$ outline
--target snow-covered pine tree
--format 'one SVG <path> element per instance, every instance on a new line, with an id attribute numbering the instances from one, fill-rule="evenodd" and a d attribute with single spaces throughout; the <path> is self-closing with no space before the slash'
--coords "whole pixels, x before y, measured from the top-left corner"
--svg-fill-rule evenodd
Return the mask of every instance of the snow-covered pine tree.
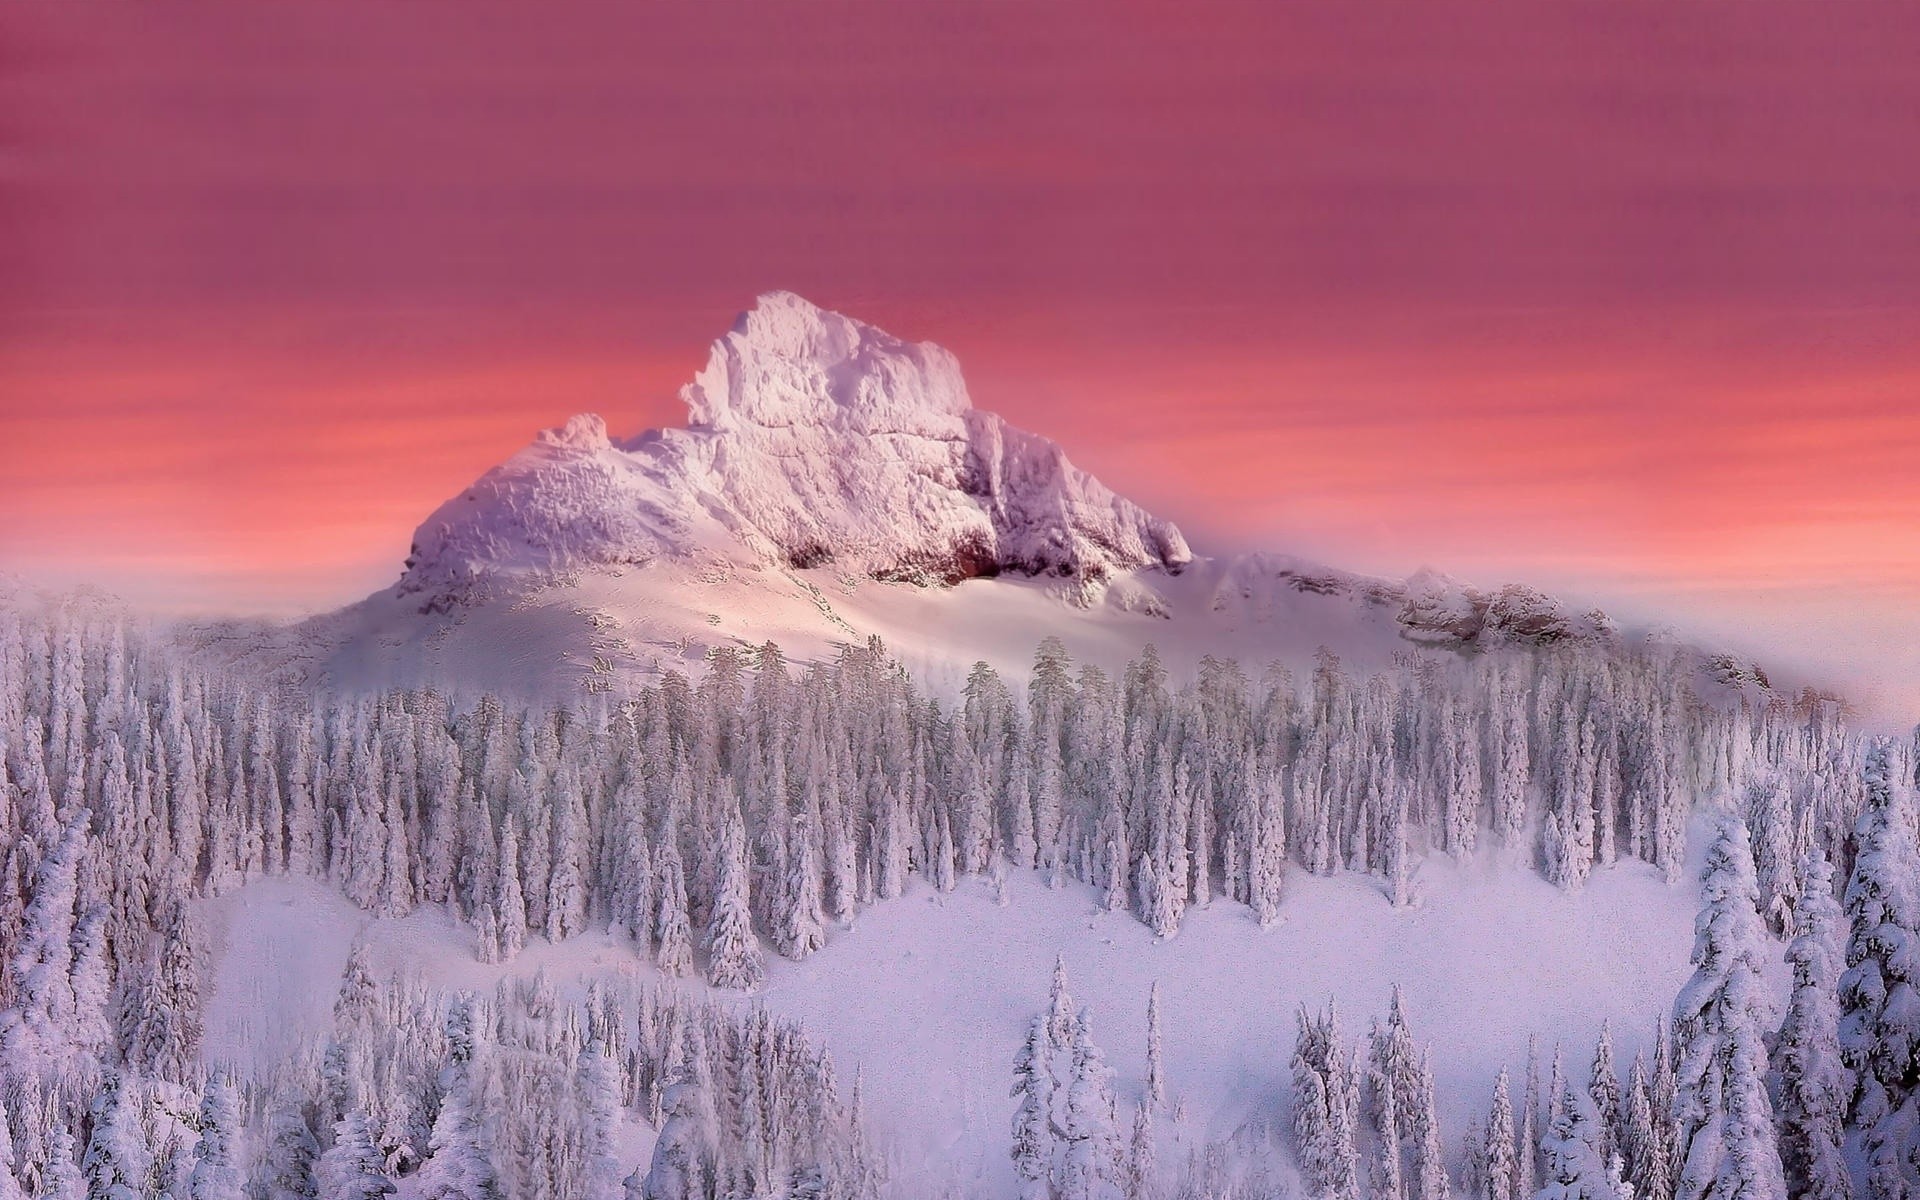
<path id="1" fill-rule="evenodd" d="M 5 1104 L 0 1102 L 0 1200 L 28 1200 L 18 1177 L 17 1172 L 19 1166 L 11 1133 L 11 1128 Z"/>
<path id="2" fill-rule="evenodd" d="M 1293 1095 L 1292 1119 L 1295 1154 L 1303 1175 L 1318 1200 L 1358 1200 L 1360 1189 L 1356 1128 L 1358 1121 L 1358 1089 L 1352 1078 L 1352 1067 L 1340 1037 L 1337 1014 L 1331 1003 L 1325 1015 L 1310 1015 L 1303 1005 L 1298 1014 L 1299 1033 L 1292 1059 Z"/>
<path id="3" fill-rule="evenodd" d="M 1532 1197 L 1537 1179 L 1541 1147 L 1538 1116 L 1540 1109 L 1537 1036 L 1530 1035 L 1519 1127 L 1517 1133 L 1517 1152 L 1515 1182 L 1515 1195 L 1521 1197 Z"/>
<path id="4" fill-rule="evenodd" d="M 1114 1120 L 1111 1072 L 1091 1035 L 1091 1016 L 1084 1007 L 1075 1019 L 1072 1044 L 1073 1062 L 1061 1130 L 1063 1142 L 1058 1194 L 1061 1200 L 1119 1200 L 1120 1143 Z"/>
<path id="5" fill-rule="evenodd" d="M 586 866 L 588 833 L 582 782 L 574 769 L 566 766 L 557 773 L 550 796 L 553 818 L 553 838 L 547 900 L 545 933 L 549 941 L 556 943 L 585 931 L 588 904 Z"/>
<path id="6" fill-rule="evenodd" d="M 1482 802 L 1481 748 L 1477 721 L 1471 711 L 1462 713 L 1459 705 L 1449 701 L 1444 710 L 1444 737 L 1449 748 L 1450 776 L 1446 781 L 1445 804 L 1445 843 L 1448 853 L 1457 858 L 1465 857 L 1473 852 L 1477 840 Z"/>
<path id="7" fill-rule="evenodd" d="M 661 842 L 656 875 L 659 881 L 659 909 L 654 931 L 656 967 L 668 977 L 683 977 L 693 973 L 694 951 L 683 866 L 673 835 L 669 833 Z"/>
<path id="8" fill-rule="evenodd" d="M 706 1200 L 705 1182 L 709 1177 L 707 1158 L 711 1134 L 704 1115 L 707 1109 L 694 1083 L 677 1081 L 667 1088 L 662 1101 L 665 1118 L 644 1176 L 637 1172 L 625 1182 L 629 1200 Z"/>
<path id="9" fill-rule="evenodd" d="M 1895 783 L 1892 741 L 1882 738 L 1870 747 L 1864 771 L 1865 808 L 1855 828 L 1856 857 L 1843 902 L 1851 922 L 1846 971 L 1840 981 L 1840 1045 L 1845 1063 L 1858 1079 L 1851 1120 L 1860 1129 L 1867 1161 L 1869 1190 L 1876 1200 L 1909 1200 L 1920 1193 L 1920 1108 L 1915 1089 L 1920 1080 L 1920 959 L 1920 851 L 1916 850 L 1916 820 L 1911 794 Z"/>
<path id="10" fill-rule="evenodd" d="M 822 867 L 811 820 L 804 815 L 794 825 L 787 847 L 786 874 L 778 893 L 776 916 L 776 945 L 782 955 L 796 961 L 803 960 L 825 945 L 825 917 L 822 905 Z"/>
<path id="11" fill-rule="evenodd" d="M 1793 929 L 1793 905 L 1795 893 L 1795 864 L 1793 822 L 1786 782 L 1777 774 L 1769 772 L 1756 779 L 1749 789 L 1747 804 L 1748 819 L 1753 833 L 1756 874 L 1762 920 L 1770 933 L 1777 937 L 1786 937 Z"/>
<path id="12" fill-rule="evenodd" d="M 1426 1184 L 1418 1173 L 1417 1154 L 1429 1131 L 1425 1123 L 1428 1115 L 1424 1088 L 1422 1054 L 1415 1042 L 1406 1016 L 1403 992 L 1397 983 L 1391 989 L 1388 1017 L 1384 1025 L 1376 1023 L 1371 1033 L 1370 1110 L 1380 1135 L 1382 1157 L 1392 1156 L 1392 1164 L 1383 1164 L 1383 1172 L 1396 1181 L 1394 1194 L 1399 1194 L 1400 1180 L 1412 1185 L 1410 1190 L 1422 1194 Z"/>
<path id="13" fill-rule="evenodd" d="M 1636 1200 L 1673 1200 L 1673 1166 L 1667 1130 L 1668 1120 L 1656 1105 L 1652 1083 L 1643 1056 L 1637 1054 L 1630 1070 L 1621 1142 L 1622 1157 L 1628 1182 L 1635 1188 Z"/>
<path id="14" fill-rule="evenodd" d="M 1406 1122 L 1401 1114 L 1398 1097 L 1392 1088 L 1383 1088 L 1377 1094 L 1369 1113 L 1373 1127 L 1374 1160 L 1371 1173 L 1372 1186 L 1371 1193 L 1375 1200 L 1409 1200 L 1403 1156 L 1406 1140 Z"/>
<path id="15" fill-rule="evenodd" d="M 621 1200 L 622 1187 L 617 1160 L 617 1141 L 622 1108 L 617 1067 L 606 1044 L 596 1035 L 580 1050 L 578 1071 L 584 1104 L 585 1164 L 582 1200 Z"/>
<path id="16" fill-rule="evenodd" d="M 1484 1200 L 1526 1200 L 1517 1193 L 1517 1170 L 1514 1116 L 1508 1072 L 1503 1068 L 1497 1077 L 1485 1134 L 1485 1181 Z"/>
<path id="17" fill-rule="evenodd" d="M 1598 1148 L 1598 1120 L 1591 1098 L 1576 1088 L 1568 1087 L 1563 1094 L 1560 1111 L 1546 1140 L 1545 1184 L 1534 1195 L 1534 1200 L 1632 1200 L 1630 1189 L 1623 1189 L 1617 1174 L 1602 1157 Z M 1755 1200 L 1770 1196 L 1784 1197 L 1784 1192 L 1733 1193 Z"/>
<path id="18" fill-rule="evenodd" d="M 489 1150 L 489 1135 L 483 1108 L 484 1098 L 475 1076 L 481 1027 L 476 999 L 463 994 L 450 1005 L 444 1027 L 449 1056 L 439 1075 L 440 1107 L 433 1120 L 425 1162 L 415 1176 L 414 1188 L 419 1200 L 496 1200 L 501 1195 Z"/>
<path id="19" fill-rule="evenodd" d="M 397 1187 L 389 1172 L 384 1155 L 376 1143 L 377 1129 L 372 1119 L 362 1112 L 352 1112 L 335 1126 L 333 1143 L 319 1159 L 315 1172 L 319 1195 L 326 1200 L 375 1200 L 396 1194 Z"/>
<path id="20" fill-rule="evenodd" d="M 85 819 L 83 815 L 67 825 L 58 843 L 39 863 L 18 946 L 7 966 L 7 990 L 13 1001 L 0 1015 L 0 1059 L 25 1066 L 32 1063 L 56 1078 L 76 1065 L 70 1061 L 77 1049 L 70 1043 L 75 1013 L 72 973 L 78 875 L 86 849 Z"/>
<path id="21" fill-rule="evenodd" d="M 707 977 L 712 986 L 749 991 L 759 986 L 764 976 L 763 954 L 751 921 L 744 830 L 738 810 L 726 814 L 719 851 L 715 901 L 703 944 L 708 956 Z"/>
<path id="22" fill-rule="evenodd" d="M 1391 805 L 1389 809 L 1384 849 L 1389 896 L 1394 908 L 1405 908 L 1413 902 L 1412 878 L 1414 867 L 1412 848 L 1410 844 L 1412 819 L 1410 814 L 1411 784 L 1402 782 L 1391 786 Z"/>
<path id="23" fill-rule="evenodd" d="M 80 1170 L 85 1180 L 87 1200 L 143 1200 L 148 1195 L 154 1154 L 141 1119 L 142 1089 L 139 1080 L 116 1073 L 109 1073 L 94 1098 L 89 1115 L 90 1133 Z"/>
<path id="24" fill-rule="evenodd" d="M 1501 681 L 1494 699 L 1498 722 L 1498 749 L 1494 828 L 1502 847 L 1519 847 L 1524 845 L 1528 805 L 1528 784 L 1532 771 L 1525 707 L 1516 682 Z"/>
<path id="25" fill-rule="evenodd" d="M 1415 1188 L 1413 1194 L 1419 1200 L 1450 1200 L 1452 1191 L 1446 1170 L 1439 1123 L 1434 1078 L 1429 1054 L 1423 1050 L 1419 1067 L 1418 1102 L 1415 1112 L 1414 1130 L 1417 1140 L 1415 1148 Z"/>
<path id="26" fill-rule="evenodd" d="M 1046 1018 L 1049 1045 L 1064 1052 L 1072 1046 L 1078 1011 L 1074 1005 L 1063 955 L 1057 955 L 1050 983 L 1049 1002 Z M 1055 1074 L 1056 1082 L 1064 1086 L 1068 1078 L 1057 1069 Z M 1059 1063 L 1058 1068 L 1065 1068 L 1068 1063 Z"/>
<path id="27" fill-rule="evenodd" d="M 1270 925 L 1278 919 L 1283 895 L 1288 844 L 1287 839 L 1286 798 L 1282 772 L 1255 766 L 1248 766 L 1256 793 L 1253 809 L 1254 831 L 1248 846 L 1247 899 L 1261 925 Z"/>
<path id="28" fill-rule="evenodd" d="M 55 1122 L 48 1139 L 49 1146 L 41 1172 L 36 1200 L 88 1200 L 87 1183 L 78 1161 L 79 1157 L 74 1135 L 63 1122 Z"/>
<path id="29" fill-rule="evenodd" d="M 1599 1151 L 1603 1162 L 1611 1163 L 1620 1153 L 1620 1128 L 1623 1117 L 1620 1084 L 1614 1061 L 1610 1021 L 1603 1021 L 1601 1032 L 1597 1041 L 1591 1069 L 1588 1093 L 1594 1103 Z"/>
<path id="30" fill-rule="evenodd" d="M 1798 871 L 1798 897 L 1793 907 L 1795 937 L 1786 954 L 1794 978 L 1785 1022 L 1776 1041 L 1775 1059 L 1779 1070 L 1779 1131 L 1783 1169 L 1793 1195 L 1808 1200 L 1847 1200 L 1854 1191 L 1842 1151 L 1844 1121 L 1856 1084 L 1840 1053 L 1838 987 L 1842 963 L 1841 935 L 1843 916 L 1832 890 L 1832 868 L 1823 855 L 1813 849 L 1802 858 Z"/>
<path id="31" fill-rule="evenodd" d="M 529 915 L 521 878 L 521 844 L 517 819 L 510 815 L 504 822 L 498 856 L 498 873 L 493 901 L 493 910 L 497 920 L 499 961 L 512 961 L 524 946 L 529 926 Z"/>
<path id="32" fill-rule="evenodd" d="M 1147 1012 L 1148 1024 L 1147 1051 L 1147 1098 L 1151 1106 L 1159 1107 L 1166 1105 L 1166 1090 L 1162 1044 L 1162 1024 L 1159 980 L 1155 980 L 1150 987 Z"/>
<path id="33" fill-rule="evenodd" d="M 241 1200 L 245 1194 L 241 1169 L 238 1161 L 241 1118 L 234 1088 L 226 1078 L 216 1075 L 206 1085 L 199 1113 L 199 1135 L 194 1154 L 195 1161 L 188 1182 L 189 1200 Z"/>
<path id="34" fill-rule="evenodd" d="M 1018 1100 L 1013 1118 L 1011 1151 L 1020 1200 L 1050 1200 L 1052 1167 L 1056 1149 L 1056 1135 L 1052 1116 L 1054 1089 L 1053 1047 L 1046 1016 L 1035 1017 L 1015 1059 L 1013 1085 L 1010 1094 Z"/>
<path id="35" fill-rule="evenodd" d="M 1766 937 L 1757 912 L 1758 896 L 1747 829 L 1738 816 L 1724 814 L 1709 852 L 1703 880 L 1704 904 L 1696 923 L 1695 972 L 1675 1001 L 1674 1034 L 1679 1050 L 1677 1113 L 1681 1150 L 1676 1195 L 1682 1200 L 1746 1200 L 1787 1194 L 1766 1085 L 1768 1065 L 1763 1031 L 1771 1024 L 1761 975 Z"/>
<path id="36" fill-rule="evenodd" d="M 179 1082 L 188 1078 L 200 1051 L 202 1032 L 200 1012 L 205 999 L 201 984 L 198 948 L 191 918 L 184 903 L 172 903 L 165 918 L 156 959 L 134 988 L 131 1009 L 132 1025 L 124 1046 L 129 1063 L 156 1078 Z"/>
<path id="37" fill-rule="evenodd" d="M 275 1097 L 268 1110 L 262 1184 L 265 1200 L 314 1200 L 317 1194 L 314 1172 L 321 1149 L 302 1108 L 303 1102 L 290 1092 Z"/>

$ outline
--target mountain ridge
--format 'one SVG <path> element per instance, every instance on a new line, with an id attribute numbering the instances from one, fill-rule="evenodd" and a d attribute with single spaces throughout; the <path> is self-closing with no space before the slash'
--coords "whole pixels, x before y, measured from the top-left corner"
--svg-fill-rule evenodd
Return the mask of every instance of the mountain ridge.
<path id="1" fill-rule="evenodd" d="M 1072 463 L 1061 446 L 973 406 L 956 358 L 936 344 L 909 342 L 785 292 L 766 293 L 714 344 L 706 365 L 680 392 L 689 424 L 618 439 L 600 417 L 585 413 L 546 431 L 422 521 L 398 584 L 302 626 L 271 653 L 308 678 L 375 687 L 392 680 L 522 691 L 618 690 L 621 676 L 649 676 L 716 646 L 778 642 L 794 659 L 818 659 L 875 635 L 930 681 L 956 682 L 977 659 L 1018 672 L 1041 639 L 1056 636 L 1088 660 L 1119 667 L 1151 640 L 1177 666 L 1209 655 L 1303 664 L 1324 647 L 1360 665 L 1385 666 L 1401 653 L 1487 653 L 1570 645 L 1607 650 L 1629 636 L 1602 610 L 1581 611 L 1522 583 L 1482 590 L 1427 568 L 1403 580 L 1365 576 L 1283 553 L 1195 554 L 1176 525 L 1144 510 Z M 1733 656 L 1709 654 L 1653 630 L 1632 634 L 1690 655 L 1708 689 L 1768 691 L 1765 674 Z"/>

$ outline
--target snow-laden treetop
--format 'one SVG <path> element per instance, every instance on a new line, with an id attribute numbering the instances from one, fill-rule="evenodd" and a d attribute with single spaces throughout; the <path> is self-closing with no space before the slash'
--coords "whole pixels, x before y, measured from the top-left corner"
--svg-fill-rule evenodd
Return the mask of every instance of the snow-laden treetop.
<path id="1" fill-rule="evenodd" d="M 803 568 L 831 563 L 841 571 L 876 578 L 948 583 L 1004 572 L 1060 577 L 1084 589 L 1127 569 L 1154 567 L 1177 571 L 1192 559 L 1183 535 L 1073 466 L 1059 446 L 972 407 L 956 358 L 931 343 L 909 343 L 784 291 L 765 294 L 714 344 L 707 364 L 680 393 L 690 412 L 687 428 L 651 431 L 625 442 L 610 439 L 601 418 L 583 414 L 552 430 L 435 511 L 418 529 L 399 590 L 441 608 L 492 585 L 603 565 L 642 563 L 659 557 L 715 554 Z"/>

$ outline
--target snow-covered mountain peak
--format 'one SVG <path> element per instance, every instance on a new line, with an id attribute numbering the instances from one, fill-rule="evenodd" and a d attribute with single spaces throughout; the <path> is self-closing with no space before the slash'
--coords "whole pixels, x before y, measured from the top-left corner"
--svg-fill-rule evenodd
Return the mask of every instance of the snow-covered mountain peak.
<path id="1" fill-rule="evenodd" d="M 707 365 L 682 392 L 693 428 L 723 430 L 748 425 L 771 427 L 826 426 L 847 423 L 873 431 L 958 436 L 963 432 L 959 417 L 972 407 L 957 360 L 945 349 L 929 343 L 908 343 L 864 322 L 821 308 L 790 292 L 771 292 L 761 296 L 714 345 Z"/>
<path id="2" fill-rule="evenodd" d="M 690 425 L 613 441 L 599 416 L 582 415 L 551 431 L 437 510 L 420 528 L 398 590 L 427 609 L 443 609 L 483 594 L 577 571 L 707 555 L 793 569 L 832 564 L 844 574 L 882 580 L 952 584 L 967 578 L 1012 573 L 1061 579 L 1084 601 L 1119 571 L 1183 567 L 1192 557 L 1179 529 L 1148 514 L 1075 467 L 1057 445 L 972 407 L 957 360 L 938 345 L 908 342 L 787 292 L 764 294 L 713 347 L 707 364 L 682 391 Z"/>

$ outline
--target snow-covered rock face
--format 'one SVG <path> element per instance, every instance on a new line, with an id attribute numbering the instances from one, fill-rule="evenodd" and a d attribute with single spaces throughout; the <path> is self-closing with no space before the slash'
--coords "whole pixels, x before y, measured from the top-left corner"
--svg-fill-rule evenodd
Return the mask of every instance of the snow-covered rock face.
<path id="1" fill-rule="evenodd" d="M 624 444 L 611 440 L 600 417 L 578 416 L 495 469 L 432 514 L 418 531 L 399 589 L 428 609 L 444 608 L 495 587 L 591 567 L 645 562 L 662 556 L 745 551 L 759 560 L 794 567 L 824 566 L 878 579 L 946 583 L 1005 572 L 1059 577 L 1084 597 L 1117 572 L 1149 566 L 1179 571 L 1192 557 L 1179 529 L 1146 513 L 1071 464 L 1057 445 L 972 408 L 956 359 L 937 345 L 910 343 L 786 293 L 770 293 L 716 342 L 706 366 L 681 393 L 691 415 L 688 428 L 648 432 Z"/>

